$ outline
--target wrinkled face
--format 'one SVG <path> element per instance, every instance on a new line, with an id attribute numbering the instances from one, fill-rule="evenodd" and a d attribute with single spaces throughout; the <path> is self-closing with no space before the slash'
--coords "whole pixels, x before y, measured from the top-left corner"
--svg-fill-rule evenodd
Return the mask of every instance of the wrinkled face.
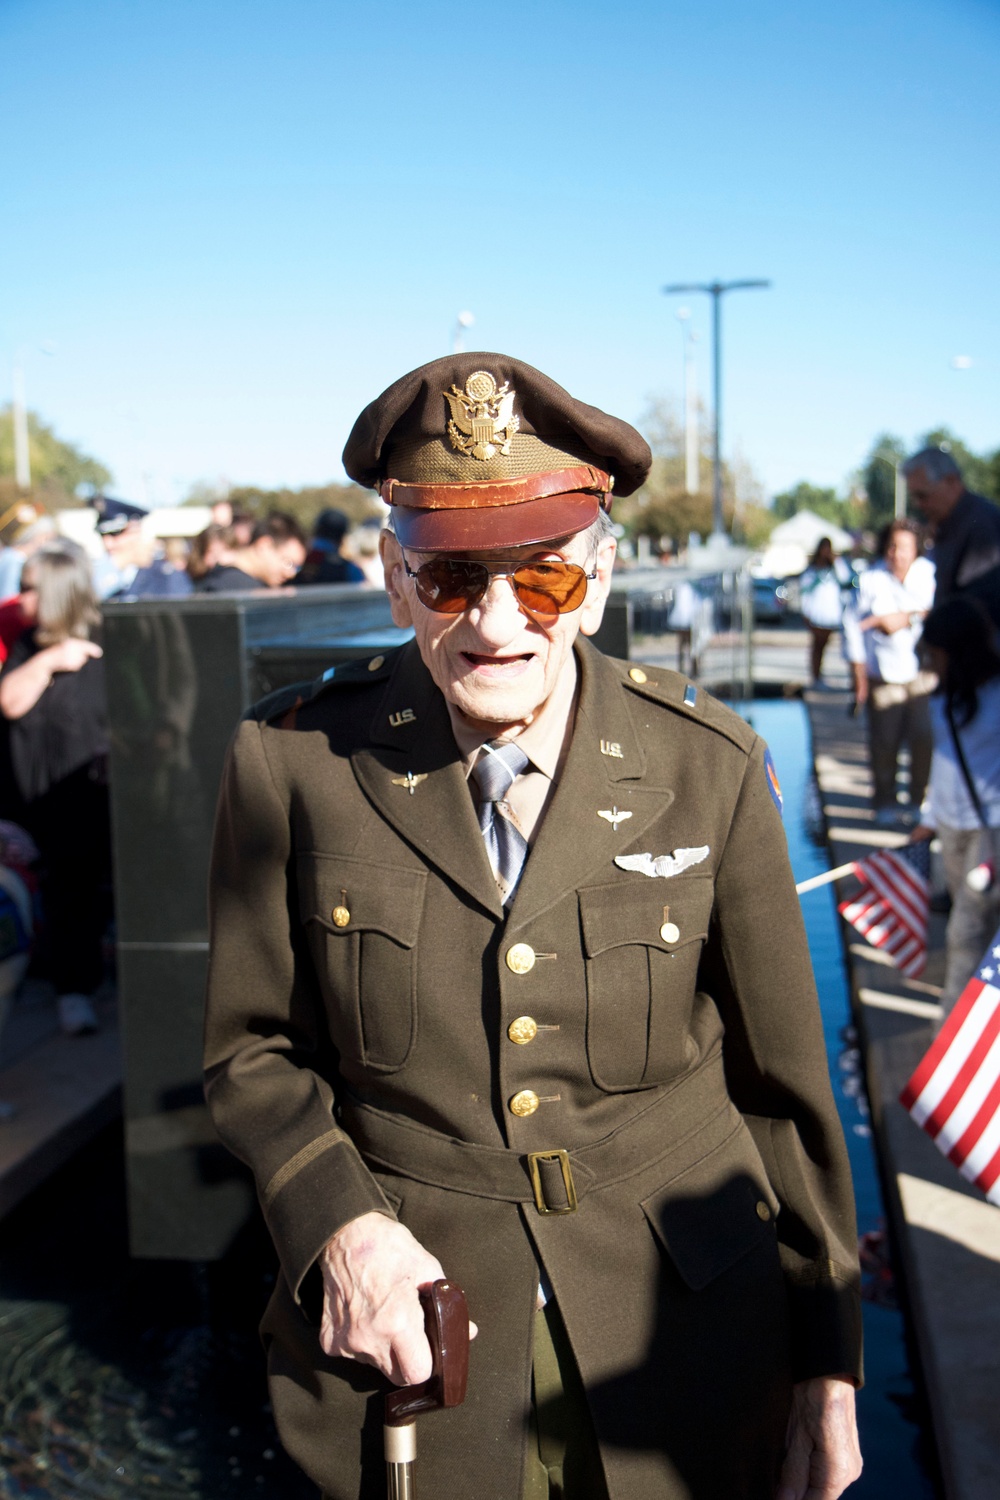
<path id="1" fill-rule="evenodd" d="M 598 576 L 588 583 L 586 599 L 580 608 L 538 623 L 524 612 L 507 577 L 494 577 L 481 601 L 458 614 L 439 614 L 424 605 L 416 595 L 414 582 L 405 572 L 402 549 L 392 533 L 382 532 L 381 548 L 386 584 L 396 625 L 413 627 L 421 656 L 439 689 L 471 722 L 490 726 L 493 732 L 526 725 L 550 696 L 579 631 L 591 636 L 599 627 L 610 586 L 616 543 L 612 537 L 599 542 L 596 555 L 581 534 L 560 542 L 489 551 L 446 554 L 496 566 L 528 561 L 571 561 Z M 406 561 L 414 572 L 432 555 L 406 550 Z"/>
<path id="2" fill-rule="evenodd" d="M 929 523 L 938 524 L 948 517 L 963 492 L 963 481 L 957 476 L 949 476 L 937 481 L 931 481 L 922 467 L 906 477 L 909 500 Z"/>
<path id="3" fill-rule="evenodd" d="M 289 538 L 276 544 L 270 536 L 259 538 L 253 545 L 255 560 L 255 574 L 258 580 L 266 586 L 272 588 L 280 587 L 293 579 L 305 561 L 306 549 L 296 538 Z"/>
<path id="4" fill-rule="evenodd" d="M 899 580 L 903 580 L 918 555 L 918 546 L 917 539 L 912 532 L 900 530 L 893 533 L 886 548 L 885 561 L 890 572 Z"/>

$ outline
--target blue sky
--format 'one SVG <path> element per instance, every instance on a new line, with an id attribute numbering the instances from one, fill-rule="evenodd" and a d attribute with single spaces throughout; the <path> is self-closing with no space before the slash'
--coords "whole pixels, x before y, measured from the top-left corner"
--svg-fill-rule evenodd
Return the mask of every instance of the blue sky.
<path id="1" fill-rule="evenodd" d="M 724 431 L 772 493 L 802 477 L 839 485 L 882 428 L 907 436 L 945 421 L 977 448 L 1000 446 L 1000 5 L 991 0 L 842 0 L 837 6 L 779 0 L 662 3 L 537 0 L 533 5 L 348 4 L 327 0 L 0 0 L 0 401 L 9 398 L 11 361 L 22 357 L 31 406 L 113 468 L 119 493 L 166 504 L 199 479 L 296 485 L 341 477 L 340 451 L 357 411 L 401 372 L 447 351 L 458 310 L 476 315 L 466 347 L 502 350 L 536 364 L 581 397 L 635 421 L 651 396 L 680 394 L 682 340 L 666 282 L 767 276 L 773 289 L 732 295 L 724 309 Z M 701 337 L 699 379 L 708 390 L 708 299 L 688 299 Z"/>

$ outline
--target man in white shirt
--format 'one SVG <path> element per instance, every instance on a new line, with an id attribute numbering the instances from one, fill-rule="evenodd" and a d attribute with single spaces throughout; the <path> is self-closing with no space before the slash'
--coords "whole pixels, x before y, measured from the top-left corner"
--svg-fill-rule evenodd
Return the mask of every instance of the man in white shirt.
<path id="1" fill-rule="evenodd" d="M 923 619 L 933 602 L 935 584 L 934 565 L 920 554 L 920 530 L 914 522 L 904 518 L 893 521 L 881 537 L 881 561 L 861 576 L 857 596 L 844 615 L 845 654 L 852 666 L 856 702 L 867 706 L 876 819 L 880 826 L 893 826 L 897 821 L 912 822 L 923 798 L 930 766 L 932 737 L 926 697 L 935 684 L 932 675 L 921 671 L 917 651 Z M 901 812 L 896 800 L 896 775 L 899 752 L 905 742 L 910 750 L 910 806 Z"/>

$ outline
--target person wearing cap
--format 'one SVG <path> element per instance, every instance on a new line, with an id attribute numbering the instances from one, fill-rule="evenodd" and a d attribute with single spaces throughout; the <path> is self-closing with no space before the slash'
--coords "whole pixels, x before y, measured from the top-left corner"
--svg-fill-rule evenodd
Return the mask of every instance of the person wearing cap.
<path id="1" fill-rule="evenodd" d="M 148 512 L 129 502 L 97 494 L 90 502 L 98 512 L 96 528 L 118 576 L 118 581 L 104 597 L 113 600 L 180 597 L 192 592 L 192 582 L 185 571 L 175 567 L 157 551 L 156 541 L 144 532 L 142 522 Z"/>
<path id="2" fill-rule="evenodd" d="M 337 508 L 325 508 L 315 520 L 307 557 L 296 579 L 298 585 L 327 584 L 366 581 L 364 572 L 356 563 L 342 555 L 342 546 L 348 526 L 348 517 Z"/>
<path id="3" fill-rule="evenodd" d="M 284 1444 L 330 1500 L 382 1492 L 381 1397 L 388 1385 L 422 1381 L 432 1366 L 416 1289 L 444 1273 L 465 1288 L 475 1328 L 467 1402 L 421 1425 L 420 1482 L 428 1493 L 577 1500 L 832 1500 L 861 1472 L 852 1404 L 860 1369 L 859 1281 L 849 1167 L 828 1079 L 822 1030 L 769 754 L 749 725 L 675 672 L 608 659 L 592 646 L 612 580 L 611 497 L 643 483 L 651 457 L 640 434 L 507 355 L 475 353 L 438 360 L 401 378 L 361 413 L 344 450 L 345 470 L 392 507 L 381 547 L 394 621 L 414 631 L 412 642 L 263 700 L 239 726 L 222 780 L 212 867 L 205 1090 L 220 1137 L 251 1167 L 282 1268 L 263 1325 L 274 1409 Z"/>

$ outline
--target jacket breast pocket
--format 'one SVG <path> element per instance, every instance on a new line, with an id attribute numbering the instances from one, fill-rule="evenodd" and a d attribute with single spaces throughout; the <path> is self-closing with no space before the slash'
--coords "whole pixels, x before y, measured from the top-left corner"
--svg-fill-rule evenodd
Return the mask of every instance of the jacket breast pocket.
<path id="1" fill-rule="evenodd" d="M 391 1073 L 406 1063 L 416 1035 L 416 943 L 423 909 L 426 872 L 403 867 L 375 865 L 349 857 L 311 853 L 298 858 L 299 913 L 308 935 L 310 949 L 327 1006 L 332 1038 L 340 1053 L 376 1070 Z"/>
<path id="2" fill-rule="evenodd" d="M 580 890 L 579 898 L 587 977 L 587 1050 L 593 1082 L 611 1093 L 651 1086 L 666 1081 L 686 1066 L 689 1024 L 699 962 L 715 895 L 711 876 L 642 880 L 642 884 L 624 881 Z"/>

